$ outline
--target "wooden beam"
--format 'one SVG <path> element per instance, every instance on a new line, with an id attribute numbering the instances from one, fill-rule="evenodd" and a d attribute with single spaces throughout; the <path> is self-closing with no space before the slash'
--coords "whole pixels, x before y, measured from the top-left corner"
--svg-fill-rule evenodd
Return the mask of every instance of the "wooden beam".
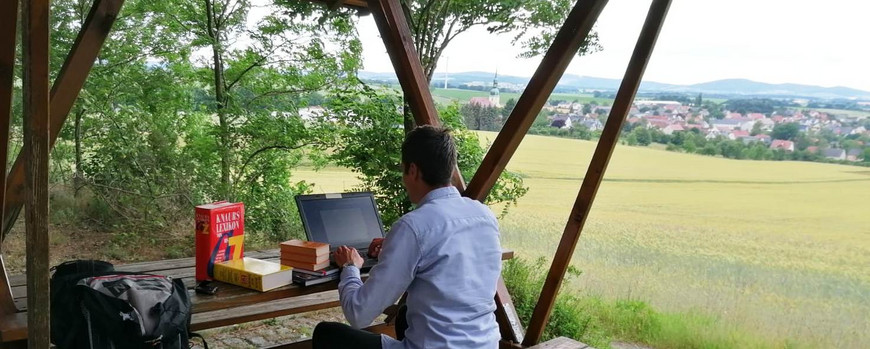
<path id="1" fill-rule="evenodd" d="M 430 125 L 437 126 L 441 125 L 422 65 L 415 49 L 412 35 L 403 11 L 398 0 L 371 0 L 369 4 L 381 36 L 391 60 L 407 101 L 417 125 Z M 461 192 L 465 192 L 465 182 L 458 167 L 453 171 L 453 184 Z"/>
<path id="2" fill-rule="evenodd" d="M 343 5 L 345 1 L 343 0 L 328 0 L 328 8 L 331 10 L 335 10 L 343 6 Z"/>
<path id="3" fill-rule="evenodd" d="M 591 161 L 568 220 L 548 274 L 540 297 L 531 318 L 524 346 L 531 346 L 538 343 L 548 320 L 557 294 L 586 221 L 596 194 L 621 131 L 625 118 L 628 113 L 649 60 L 670 5 L 671 0 L 653 0 L 635 48 L 633 52 L 604 129 Z"/>
<path id="4" fill-rule="evenodd" d="M 13 91 L 15 55 L 17 27 L 18 8 L 19 0 L 0 1 L 0 231 L 3 231 L 3 216 L 5 200 L 1 200 L 6 196 L 6 182 L 7 176 L 6 165 L 8 160 L 9 142 L 9 134 L 11 122 L 11 111 Z M 8 305 L 5 299 L 0 299 L 0 311 L 7 310 Z M 2 239 L 0 239 L 0 246 L 2 246 Z"/>
<path id="5" fill-rule="evenodd" d="M 26 160 L 26 199 L 27 203 L 26 232 L 26 271 L 28 286 L 27 293 L 28 297 L 27 304 L 30 314 L 27 321 L 28 329 L 31 333 L 45 334 L 50 333 L 49 314 L 49 255 L 48 216 L 49 212 L 48 193 L 48 177 L 50 125 L 49 108 L 49 39 L 50 31 L 49 0 L 24 1 L 22 14 L 23 74 L 24 138 L 25 149 L 22 154 Z M 28 343 L 28 348 L 49 348 L 49 335 L 31 337 Z"/>
<path id="6" fill-rule="evenodd" d="M 18 312 L 18 310 L 15 304 L 11 284 L 10 282 L 2 253 L 0 253 L 0 319 L 5 315 L 9 315 Z"/>
<path id="7" fill-rule="evenodd" d="M 580 0 L 574 7 L 547 52 L 502 129 L 470 182 L 464 195 L 478 200 L 484 201 L 549 97 L 571 61 L 578 51 L 606 4 L 608 0 Z"/>
<path id="8" fill-rule="evenodd" d="M 78 35 L 52 87 L 50 97 L 51 122 L 50 127 L 50 148 L 53 146 L 70 110 L 78 96 L 104 42 L 125 0 L 95 0 L 83 26 Z M 24 159 L 22 155 L 29 151 L 25 145 L 10 171 L 7 181 L 6 205 L 3 215 L 4 226 L 1 241 L 5 237 L 18 215 L 24 202 Z"/>
<path id="9" fill-rule="evenodd" d="M 369 6 L 367 0 L 308 0 L 308 1 L 326 4 L 330 10 L 334 10 L 340 7 L 345 7 L 358 10 L 364 11 L 368 11 Z"/>

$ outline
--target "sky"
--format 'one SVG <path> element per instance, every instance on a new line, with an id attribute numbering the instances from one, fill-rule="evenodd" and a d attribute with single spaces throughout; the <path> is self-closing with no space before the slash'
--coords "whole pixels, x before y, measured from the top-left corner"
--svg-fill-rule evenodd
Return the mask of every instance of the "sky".
<path id="1" fill-rule="evenodd" d="M 870 0 L 673 0 L 665 23 L 644 76 L 645 81 L 679 84 L 691 84 L 731 78 L 742 78 L 769 83 L 793 83 L 824 86 L 843 86 L 870 91 L 870 28 L 867 24 L 870 16 Z M 575 57 L 565 73 L 606 78 L 622 78 L 650 4 L 651 0 L 610 0 L 595 25 L 603 50 L 584 57 Z M 533 74 L 541 58 L 522 59 L 516 57 L 521 50 L 510 43 L 510 35 L 492 36 L 481 27 L 473 29 L 457 37 L 447 49 L 439 62 L 435 77 L 443 77 L 446 68 L 451 72 L 476 71 L 498 71 L 503 74 L 529 77 Z M 364 71 L 388 72 L 393 70 L 371 15 L 360 18 L 358 28 L 364 51 Z"/>

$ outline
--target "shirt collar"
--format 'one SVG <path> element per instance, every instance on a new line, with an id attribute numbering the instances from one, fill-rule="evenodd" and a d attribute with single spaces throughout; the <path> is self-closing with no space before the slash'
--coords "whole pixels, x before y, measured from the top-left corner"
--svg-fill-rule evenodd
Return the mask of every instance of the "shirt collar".
<path id="1" fill-rule="evenodd" d="M 437 199 L 451 197 L 459 197 L 460 195 L 459 191 L 452 185 L 448 186 L 435 189 L 426 194 L 417 206 L 421 206 L 427 203 Z"/>

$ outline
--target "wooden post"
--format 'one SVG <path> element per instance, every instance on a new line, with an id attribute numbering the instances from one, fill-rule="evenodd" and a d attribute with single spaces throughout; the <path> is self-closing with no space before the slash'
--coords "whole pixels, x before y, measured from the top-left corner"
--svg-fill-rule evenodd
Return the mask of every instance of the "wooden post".
<path id="1" fill-rule="evenodd" d="M 18 8 L 19 0 L 0 1 L 0 231 L 2 231 L 3 222 L 2 217 L 4 205 L 4 199 L 6 192 L 6 180 L 7 176 L 6 165 L 8 160 L 9 142 L 9 134 L 11 119 L 11 109 L 13 90 L 15 54 Z M 0 240 L 0 277 L 0 314 L 9 314 L 17 311 L 15 306 L 2 256 L 2 240 Z"/>
<path id="2" fill-rule="evenodd" d="M 470 182 L 464 195 L 481 201 L 485 199 L 531 126 L 582 43 L 587 36 L 606 4 L 608 0 L 580 0 L 574 7 L 547 52 L 502 129 Z"/>
<path id="3" fill-rule="evenodd" d="M 594 199 L 621 131 L 626 116 L 630 108 L 669 8 L 671 0 L 653 0 L 649 11 L 608 118 L 565 228 L 538 302 L 534 310 L 523 346 L 531 346 L 539 342 L 552 309 L 555 299 L 592 205 Z"/>
<path id="4" fill-rule="evenodd" d="M 50 123 L 50 148 L 53 146 L 71 108 L 76 99 L 123 4 L 125 0 L 95 0 L 83 26 L 80 31 L 51 89 L 50 100 L 51 119 Z M 6 207 L 3 212 L 4 226 L 0 240 L 3 240 L 17 217 L 25 200 L 24 170 L 25 164 L 24 155 L 28 152 L 26 143 L 14 164 L 7 179 L 7 192 L 5 196 Z"/>
<path id="5" fill-rule="evenodd" d="M 441 125 L 423 68 L 416 51 L 410 29 L 398 0 L 371 0 L 369 5 L 380 33 L 412 112 L 418 125 Z M 453 184 L 462 193 L 465 189 L 465 182 L 457 166 L 453 174 Z"/>
<path id="6" fill-rule="evenodd" d="M 50 325 L 49 320 L 49 255 L 48 216 L 49 212 L 48 189 L 49 140 L 50 136 L 49 122 L 49 0 L 32 0 L 24 2 L 22 15 L 23 23 L 23 76 L 24 138 L 26 150 L 23 154 L 26 159 L 27 206 L 26 227 L 26 271 L 27 281 L 28 331 L 34 336 L 29 336 L 28 348 L 49 348 Z"/>

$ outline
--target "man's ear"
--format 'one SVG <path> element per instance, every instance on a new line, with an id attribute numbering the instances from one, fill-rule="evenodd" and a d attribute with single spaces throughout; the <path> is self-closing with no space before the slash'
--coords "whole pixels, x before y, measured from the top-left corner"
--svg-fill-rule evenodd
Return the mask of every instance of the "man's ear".
<path id="1" fill-rule="evenodd" d="M 415 163 L 411 163 L 408 168 L 408 173 L 411 178 L 415 179 L 419 179 L 419 178 L 421 174 L 419 170 L 419 169 Z"/>

